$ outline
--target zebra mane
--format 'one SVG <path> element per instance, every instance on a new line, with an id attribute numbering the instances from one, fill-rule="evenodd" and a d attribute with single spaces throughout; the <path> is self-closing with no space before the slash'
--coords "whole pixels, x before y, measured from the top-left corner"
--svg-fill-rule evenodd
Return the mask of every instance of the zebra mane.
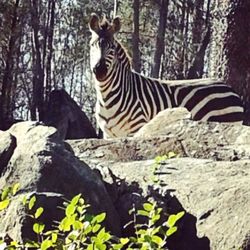
<path id="1" fill-rule="evenodd" d="M 108 28 L 110 27 L 110 24 L 105 15 L 104 15 L 102 19 L 99 24 L 100 28 L 105 31 L 109 29 Z"/>
<path id="2" fill-rule="evenodd" d="M 122 43 L 115 38 L 116 39 L 114 39 L 117 45 L 117 51 L 122 54 L 122 59 L 126 66 L 130 69 L 132 69 L 132 60 L 127 50 L 122 44 Z"/>

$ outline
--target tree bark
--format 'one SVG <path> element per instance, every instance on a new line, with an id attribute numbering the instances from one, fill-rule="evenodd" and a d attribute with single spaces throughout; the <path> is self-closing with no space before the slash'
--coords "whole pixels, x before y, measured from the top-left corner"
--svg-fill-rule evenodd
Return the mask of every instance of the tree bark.
<path id="1" fill-rule="evenodd" d="M 153 66 L 151 72 L 152 77 L 157 78 L 159 77 L 161 63 L 162 57 L 164 53 L 165 43 L 165 32 L 167 20 L 168 8 L 169 0 L 161 0 L 159 5 L 160 15 L 159 24 L 157 33 L 156 44 L 155 48 L 156 48 L 154 56 L 154 61 Z"/>
<path id="2" fill-rule="evenodd" d="M 250 17 L 250 4 L 248 0 L 235 0 L 230 3 L 226 1 L 221 7 L 220 13 L 213 11 L 212 39 L 214 43 L 211 50 L 211 76 L 221 78 L 234 85 L 234 89 L 235 87 L 248 101 L 250 96 L 246 94 L 250 92 L 246 88 L 250 84 L 245 81 L 249 78 L 247 76 L 249 73 L 249 51 L 247 50 L 249 43 L 249 33 L 250 25 L 248 21 Z M 218 0 L 216 2 L 219 6 Z"/>
<path id="3" fill-rule="evenodd" d="M 140 4 L 140 0 L 134 0 L 133 3 L 133 12 L 134 10 L 133 18 L 133 22 L 134 28 L 132 36 L 132 46 L 133 56 L 132 61 L 133 67 L 136 72 L 140 73 L 141 69 L 141 60 L 140 51 L 139 46 L 140 48 L 139 42 L 140 44 L 139 23 Z"/>
<path id="4" fill-rule="evenodd" d="M 8 124 L 13 118 L 13 116 L 11 108 L 11 93 L 13 74 L 13 57 L 15 45 L 16 35 L 15 37 L 16 31 L 17 21 L 18 17 L 18 13 L 17 13 L 19 5 L 19 0 L 16 0 L 14 7 L 12 20 L 11 21 L 11 30 L 9 42 L 8 47 L 7 57 L 5 69 L 4 68 L 3 81 L 1 90 L 0 101 L 0 129 L 6 129 Z"/>
<path id="5" fill-rule="evenodd" d="M 51 64 L 53 52 L 53 39 L 54 31 L 55 13 L 55 0 L 51 0 L 51 5 L 48 11 L 49 18 L 48 27 L 48 53 L 46 65 L 46 81 L 45 96 L 46 104 L 48 100 L 49 99 L 49 95 L 51 91 L 52 87 L 51 72 Z"/>
<path id="6" fill-rule="evenodd" d="M 223 79 L 241 96 L 246 104 L 249 113 L 250 107 L 249 103 L 250 101 L 250 52 L 249 48 L 250 46 L 250 0 L 241 0 L 225 1 L 222 6 L 219 0 L 215 3 L 220 6 L 222 15 L 214 10 L 213 17 L 213 37 L 214 43 L 212 44 L 211 59 L 211 66 L 210 73 L 211 77 L 215 77 Z M 247 114 L 248 120 L 250 120 L 250 114 Z"/>
<path id="7" fill-rule="evenodd" d="M 210 37 L 211 33 L 209 26 L 204 37 L 201 45 L 196 54 L 192 64 L 188 71 L 187 78 L 187 79 L 191 79 L 202 78 L 204 66 L 204 62 L 205 54 L 207 47 L 210 41 Z"/>
<path id="8" fill-rule="evenodd" d="M 32 102 L 31 119 L 33 120 L 37 120 L 37 111 L 38 113 L 38 118 L 40 121 L 43 120 L 44 106 L 44 70 L 42 64 L 41 47 L 39 39 L 39 26 L 40 24 L 38 8 L 38 1 L 34 0 L 31 0 L 32 25 L 33 33 L 33 40 L 34 44 L 33 55 L 34 59 L 33 72 L 33 98 Z"/>

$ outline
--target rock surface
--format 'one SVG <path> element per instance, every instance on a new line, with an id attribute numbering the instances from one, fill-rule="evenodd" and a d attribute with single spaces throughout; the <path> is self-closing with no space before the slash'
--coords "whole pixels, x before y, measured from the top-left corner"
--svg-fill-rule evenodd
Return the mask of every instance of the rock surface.
<path id="1" fill-rule="evenodd" d="M 3 170 L 7 165 L 9 160 L 10 160 L 11 155 L 12 155 L 14 150 L 16 146 L 16 142 L 15 137 L 10 134 L 11 133 L 0 131 L 0 177 Z"/>
<path id="2" fill-rule="evenodd" d="M 51 92 L 49 99 L 49 101 L 45 119 L 44 120 L 45 124 L 57 128 L 61 139 L 66 139 L 92 138 L 97 138 L 97 134 L 90 121 L 86 115 L 64 89 L 59 89 Z"/>
<path id="3" fill-rule="evenodd" d="M 0 180 L 0 188 L 7 184 L 20 182 L 22 189 L 16 198 L 24 194 L 31 195 L 34 191 L 41 196 L 41 204 L 45 197 L 49 196 L 53 204 L 59 204 L 61 200 L 60 195 L 71 197 L 80 192 L 86 197 L 96 211 L 104 207 L 108 215 L 108 225 L 119 234 L 120 226 L 131 220 L 128 211 L 134 204 L 138 209 L 147 198 L 153 197 L 163 209 L 164 213 L 170 214 L 185 210 L 186 214 L 179 224 L 178 232 L 168 240 L 168 249 L 181 250 L 231 250 L 250 250 L 250 128 L 240 125 L 196 122 L 189 119 L 189 114 L 183 109 L 163 111 L 157 119 L 144 127 L 134 138 L 111 139 L 107 140 L 87 139 L 62 141 L 56 129 L 35 123 L 22 123 L 14 125 L 8 132 L 16 138 L 17 145 Z M 17 209 L 17 199 L 7 211 L 8 217 L 4 216 L 4 220 L 0 220 L 0 228 L 10 232 L 12 227 L 20 228 L 23 224 L 22 212 Z M 168 154 L 171 150 L 179 156 L 171 159 L 161 159 L 158 163 L 153 159 L 157 156 Z M 131 233 L 132 228 L 121 229 L 124 235 Z M 13 219 L 18 215 L 16 225 Z M 52 211 L 52 206 L 48 206 L 48 211 Z"/>
<path id="4" fill-rule="evenodd" d="M 21 187 L 20 193 L 38 192 L 39 193 L 50 192 L 62 195 L 69 200 L 75 195 L 82 193 L 85 199 L 90 205 L 93 213 L 99 213 L 103 211 L 107 213 L 107 226 L 110 230 L 119 235 L 120 231 L 119 219 L 103 183 L 101 179 L 84 163 L 79 161 L 73 154 L 68 145 L 61 141 L 55 128 L 43 126 L 35 123 L 24 122 L 16 125 L 9 130 L 17 139 L 17 146 L 11 158 L 0 179 L 0 188 L 14 184 L 19 183 Z M 9 228 L 7 232 L 14 240 L 21 236 L 16 234 L 16 230 L 7 225 L 4 220 L 0 220 L 0 228 Z M 10 214 L 11 207 L 6 211 Z M 14 218 L 16 214 L 11 214 Z"/>
<path id="5" fill-rule="evenodd" d="M 162 134 L 164 135 L 166 126 L 168 126 L 172 124 L 174 124 L 178 121 L 185 120 L 190 120 L 191 116 L 191 114 L 186 108 L 182 107 L 178 107 L 178 108 L 167 109 L 160 112 L 155 116 L 153 120 L 151 120 L 138 131 L 134 136 L 135 137 L 140 137 L 149 138 L 153 136 L 158 136 Z"/>
<path id="6" fill-rule="evenodd" d="M 77 156 L 93 168 L 98 168 L 104 179 L 111 187 L 116 186 L 116 188 L 110 188 L 115 205 L 118 209 L 123 224 L 130 220 L 125 211 L 131 209 L 132 201 L 136 203 L 139 198 L 134 198 L 133 192 L 139 193 L 141 197 L 152 196 L 169 205 L 174 213 L 182 208 L 187 212 L 191 219 L 187 221 L 189 227 L 181 226 L 180 234 L 173 243 L 173 249 L 218 249 L 222 250 L 235 249 L 250 249 L 250 190 L 249 186 L 250 180 L 250 127 L 240 125 L 197 122 L 184 118 L 169 124 L 166 117 L 166 126 L 161 118 L 162 127 L 157 135 L 151 124 L 148 131 L 144 128 L 143 133 L 133 138 L 106 140 L 85 140 L 69 142 Z M 160 164 L 154 175 L 154 157 L 168 153 L 172 150 L 178 154 L 178 158 L 166 160 L 164 164 Z M 156 185 L 152 180 L 156 176 L 159 181 Z M 149 137 L 151 131 L 153 136 Z"/>

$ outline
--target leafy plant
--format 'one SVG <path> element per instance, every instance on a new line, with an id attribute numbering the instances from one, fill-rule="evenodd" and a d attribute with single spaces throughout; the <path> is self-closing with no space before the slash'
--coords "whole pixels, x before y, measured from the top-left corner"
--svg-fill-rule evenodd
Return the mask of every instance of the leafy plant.
<path id="1" fill-rule="evenodd" d="M 11 197 L 15 195 L 18 191 L 20 186 L 19 184 L 15 184 L 15 185 L 8 187 L 4 188 L 1 193 L 0 196 L 0 211 L 5 209 L 9 206 Z"/>
<path id="2" fill-rule="evenodd" d="M 184 211 L 174 215 L 169 216 L 168 220 L 161 225 L 157 225 L 157 223 L 161 217 L 162 208 L 157 208 L 156 202 L 147 202 L 143 204 L 143 209 L 136 211 L 134 207 L 130 212 L 131 214 L 134 213 L 134 224 L 136 237 L 130 237 L 130 244 L 128 249 L 139 249 L 143 250 L 158 249 L 163 249 L 167 242 L 167 238 L 177 231 L 176 223 L 180 218 L 184 216 Z M 146 223 L 142 224 L 137 223 L 137 219 L 139 216 L 146 217 Z"/>
<path id="3" fill-rule="evenodd" d="M 143 250 L 158 249 L 163 249 L 169 236 L 176 232 L 177 228 L 176 223 L 185 213 L 181 212 L 175 215 L 170 215 L 167 221 L 158 226 L 161 216 L 162 208 L 157 208 L 156 202 L 147 202 L 143 204 L 143 208 L 139 210 L 133 208 L 130 212 L 134 219 L 129 224 L 133 223 L 135 230 L 135 236 L 123 238 L 119 238 L 112 235 L 105 228 L 102 224 L 107 216 L 104 212 L 94 216 L 87 213 L 88 206 L 80 194 L 74 197 L 69 201 L 64 202 L 63 207 L 65 214 L 64 218 L 56 224 L 53 230 L 46 230 L 46 226 L 41 220 L 41 216 L 45 210 L 41 207 L 35 209 L 36 199 L 34 195 L 28 199 L 24 198 L 23 203 L 26 207 L 28 211 L 28 215 L 33 219 L 33 230 L 37 235 L 37 241 L 28 241 L 22 244 L 12 240 L 8 245 L 3 239 L 0 239 L 0 248 L 13 250 L 18 249 L 28 249 L 28 248 L 45 250 L 49 249 L 68 250 L 78 250 L 82 249 L 91 250 L 104 250 L 109 249 L 113 250 L 120 249 L 139 249 Z M 8 200 L 8 202 L 2 204 L 2 210 L 8 207 L 12 195 L 15 195 L 19 187 L 18 184 L 3 190 L 1 194 L 1 202 Z M 143 217 L 146 222 L 142 224 L 138 223 L 138 217 Z"/>
<path id="4" fill-rule="evenodd" d="M 154 164 L 152 166 L 152 180 L 154 184 L 160 184 L 160 182 L 159 178 L 157 174 L 159 170 L 160 166 L 166 164 L 166 160 L 171 159 L 179 156 L 175 153 L 171 151 L 167 153 L 167 154 L 159 156 L 156 156 L 154 160 Z"/>

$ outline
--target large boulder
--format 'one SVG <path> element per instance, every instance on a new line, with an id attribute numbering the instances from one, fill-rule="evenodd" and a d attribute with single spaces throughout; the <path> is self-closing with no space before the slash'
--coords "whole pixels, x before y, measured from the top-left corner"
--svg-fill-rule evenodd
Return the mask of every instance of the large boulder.
<path id="1" fill-rule="evenodd" d="M 77 194 L 81 193 L 87 202 L 91 205 L 92 213 L 106 212 L 107 216 L 106 225 L 109 230 L 118 235 L 120 234 L 120 226 L 119 219 L 104 185 L 100 177 L 91 170 L 85 163 L 78 160 L 74 155 L 68 145 L 61 140 L 56 129 L 52 127 L 47 127 L 37 123 L 25 122 L 13 126 L 9 131 L 12 135 L 16 137 L 17 145 L 0 180 L 0 189 L 7 186 L 19 183 L 21 188 L 20 195 L 26 194 L 29 195 L 34 192 L 39 194 L 54 193 L 57 199 L 52 204 L 58 204 L 58 195 L 70 199 Z M 9 220 L 9 224 L 5 219 L 0 219 L 0 228 L 4 230 L 12 239 L 20 239 L 31 225 L 23 223 L 27 220 L 22 219 L 24 214 L 18 211 L 15 214 L 15 209 L 10 206 L 5 212 L 11 217 L 16 218 L 15 228 L 10 225 L 13 221 Z M 15 229 L 20 227 L 24 228 L 21 235 Z M 51 205 L 47 214 L 52 215 L 52 205 Z M 17 226 L 20 220 L 23 224 Z M 17 202 L 21 200 L 17 197 Z M 51 215 L 49 218 L 52 220 Z"/>
<path id="2" fill-rule="evenodd" d="M 107 184 L 107 188 L 112 195 L 113 201 L 121 218 L 122 224 L 126 224 L 131 219 L 126 212 L 135 204 L 145 201 L 145 197 L 152 196 L 161 204 L 168 207 L 168 211 L 177 212 L 184 209 L 187 215 L 179 229 L 179 231 L 170 243 L 169 249 L 218 249 L 222 250 L 235 249 L 250 249 L 250 191 L 249 187 L 250 173 L 250 127 L 240 125 L 216 123 L 198 122 L 190 120 L 184 111 L 183 119 L 177 119 L 169 124 L 170 118 L 161 114 L 161 119 L 156 118 L 156 128 L 161 123 L 160 130 L 151 129 L 155 126 L 152 122 L 149 126 L 149 130 L 144 129 L 133 138 L 129 138 L 102 140 L 88 140 L 68 141 L 78 157 L 86 162 L 93 168 L 97 168 Z M 165 160 L 156 167 L 154 157 L 166 154 L 173 150 L 179 157 Z M 152 181 L 157 177 L 157 183 Z M 166 110 L 166 113 L 175 114 Z"/>
<path id="3" fill-rule="evenodd" d="M 5 169 L 11 157 L 16 146 L 16 141 L 14 136 L 7 132 L 0 131 L 0 177 L 2 172 Z"/>
<path id="4" fill-rule="evenodd" d="M 197 122 L 189 119 L 189 113 L 183 109 L 164 111 L 138 132 L 135 137 L 103 140 L 89 139 L 62 141 L 56 129 L 35 123 L 22 123 L 14 126 L 7 132 L 16 138 L 17 145 L 0 180 L 0 188 L 8 184 L 19 182 L 22 188 L 15 199 L 0 220 L 0 228 L 12 235 L 16 235 L 13 228 L 21 228 L 28 223 L 18 205 L 22 194 L 30 196 L 35 192 L 39 198 L 39 206 L 44 203 L 45 198 L 54 202 L 46 207 L 48 211 L 44 219 L 49 217 L 54 206 L 60 204 L 62 195 L 69 198 L 78 193 L 82 194 L 92 206 L 94 212 L 106 211 L 108 215 L 107 225 L 115 234 L 120 234 L 120 223 L 124 225 L 132 219 L 127 212 L 134 206 L 138 208 L 149 198 L 155 199 L 159 206 L 163 207 L 164 214 L 176 213 L 185 209 L 186 213 L 179 223 L 177 233 L 168 240 L 168 248 L 178 250 L 188 249 L 197 250 L 218 249 L 222 250 L 235 249 L 250 250 L 250 191 L 249 187 L 250 173 L 250 127 L 231 124 Z M 166 156 L 156 162 L 155 157 L 168 154 L 172 150 L 178 156 L 170 159 Z M 128 227 L 122 230 L 123 235 L 133 234 L 133 229 Z M 22 232 L 30 235 L 29 231 Z"/>
<path id="5" fill-rule="evenodd" d="M 92 138 L 97 138 L 96 132 L 87 116 L 80 108 L 77 104 L 69 95 L 64 89 L 53 90 L 50 94 L 48 106 L 46 112 L 44 121 L 46 125 L 51 126 L 57 128 L 59 134 L 62 139 L 69 139 Z"/>

